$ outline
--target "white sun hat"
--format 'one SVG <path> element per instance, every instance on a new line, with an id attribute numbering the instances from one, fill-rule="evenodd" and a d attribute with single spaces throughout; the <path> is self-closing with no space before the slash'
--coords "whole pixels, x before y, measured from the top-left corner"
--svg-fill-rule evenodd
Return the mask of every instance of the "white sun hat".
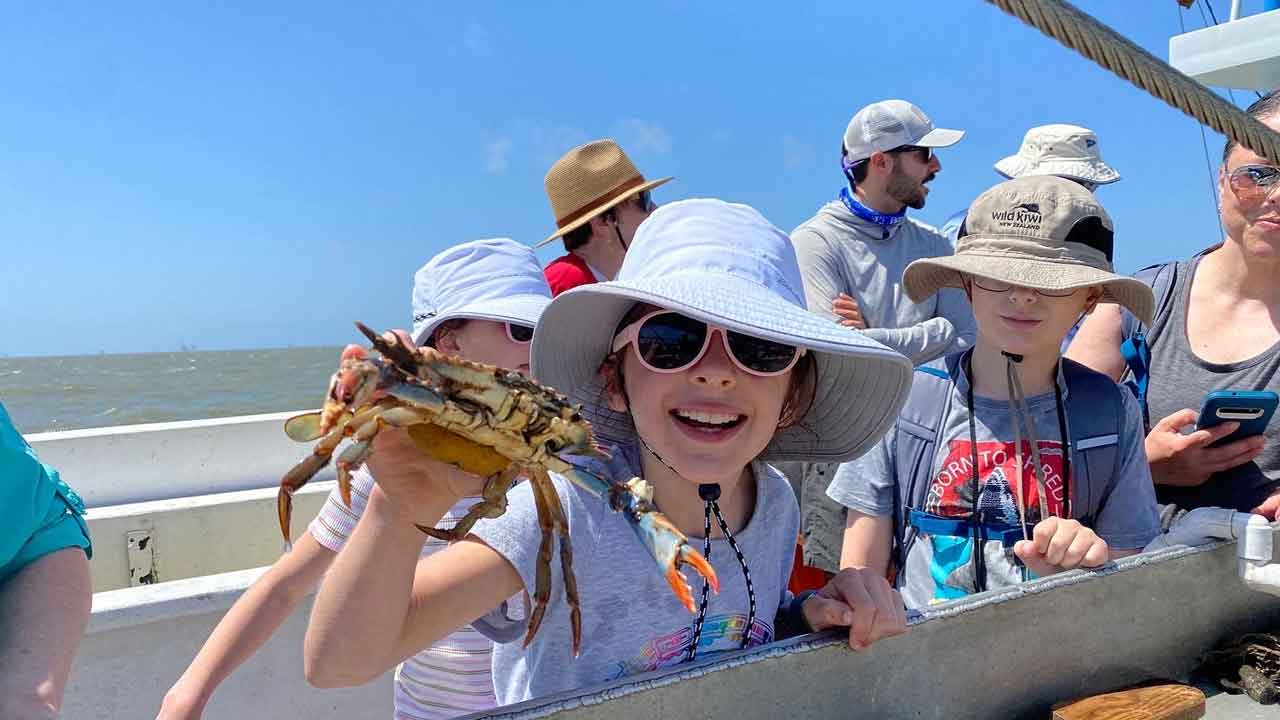
<path id="1" fill-rule="evenodd" d="M 1102 160 L 1096 134 L 1087 128 L 1066 124 L 1051 124 L 1032 128 L 1028 130 L 1017 153 L 995 163 L 994 169 L 1009 179 L 1031 175 L 1052 175 L 1089 182 L 1098 185 L 1113 183 L 1121 178 L 1120 174 Z"/>
<path id="2" fill-rule="evenodd" d="M 494 238 L 461 243 L 438 253 L 416 272 L 412 294 L 413 326 L 412 339 L 420 346 L 442 322 L 453 319 L 475 319 L 514 323 L 534 328 L 551 298 L 551 292 L 535 253 L 531 248 L 508 238 Z"/>
<path id="3" fill-rule="evenodd" d="M 797 425 L 778 431 L 762 455 L 765 460 L 843 461 L 856 457 L 878 441 L 894 421 L 909 391 L 912 369 L 909 359 L 860 333 L 806 311 L 800 269 L 790 239 L 751 207 L 706 198 L 664 204 L 640 225 L 615 281 L 579 286 L 559 295 L 545 311 L 531 346 L 532 371 L 539 381 L 587 401 L 584 413 L 604 442 L 632 442 L 630 415 L 610 411 L 599 399 L 598 371 L 610 350 L 618 324 L 636 303 L 647 303 L 749 335 L 806 348 L 816 357 L 817 385 L 813 406 Z"/>

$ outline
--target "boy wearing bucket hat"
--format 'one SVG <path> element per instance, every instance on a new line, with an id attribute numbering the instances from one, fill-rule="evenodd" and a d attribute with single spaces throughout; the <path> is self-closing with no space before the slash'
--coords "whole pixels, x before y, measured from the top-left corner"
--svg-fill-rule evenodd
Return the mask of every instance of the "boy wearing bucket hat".
<path id="1" fill-rule="evenodd" d="M 559 589 L 551 593 L 537 633 L 527 645 L 498 641 L 492 666 L 500 704 L 584 687 L 770 641 L 786 627 L 815 628 L 850 625 L 849 642 L 859 647 L 905 630 L 904 606 L 882 577 L 851 569 L 817 593 L 795 599 L 785 591 L 799 518 L 795 498 L 785 479 L 764 461 L 815 457 L 831 461 L 852 458 L 877 441 L 904 400 L 911 374 L 907 359 L 858 333 L 805 311 L 798 265 L 789 238 L 749 207 L 712 200 L 686 200 L 661 207 L 642 226 L 616 280 L 575 288 L 552 301 L 535 334 L 532 356 L 535 376 L 568 393 L 604 380 L 606 407 L 584 408 L 593 424 L 611 414 L 610 426 L 629 428 L 606 463 L 577 457 L 598 479 L 551 475 L 566 522 L 573 558 L 582 633 L 580 656 L 572 657 L 572 607 Z M 311 679 L 324 683 L 376 676 L 391 659 L 474 617 L 478 609 L 537 586 L 541 529 L 530 482 L 510 491 L 505 515 L 477 523 L 472 536 L 426 561 L 414 574 L 409 562 L 420 538 L 412 523 L 427 523 L 450 499 L 449 483 L 379 476 L 367 513 L 321 588 L 306 639 Z M 719 580 L 719 593 L 700 592 L 693 615 L 677 601 L 667 583 L 684 585 L 677 571 L 663 579 L 641 533 L 595 493 L 638 475 L 652 488 L 654 503 L 711 563 Z M 361 630 L 359 636 L 334 635 L 329 628 L 350 623 Z M 551 586 L 563 588 L 563 570 L 553 565 Z M 377 607 L 358 599 L 371 593 L 384 599 Z"/>
<path id="2" fill-rule="evenodd" d="M 669 181 L 671 177 L 647 181 L 615 141 L 606 139 L 590 142 L 569 151 L 552 166 L 545 178 L 545 186 L 558 229 L 535 247 L 542 247 L 562 237 L 567 253 L 548 264 L 544 273 L 554 295 L 579 285 L 614 279 L 638 226 L 656 207 L 651 198 L 651 190 Z"/>
<path id="3" fill-rule="evenodd" d="M 1152 294 L 1141 282 L 1112 273 L 1113 232 L 1110 219 L 1091 194 L 1079 185 L 1057 177 L 1027 177 L 1002 183 L 982 194 L 970 207 L 955 256 L 916 261 L 907 268 L 902 282 L 911 298 L 922 299 L 944 287 L 960 287 L 970 296 L 979 328 L 975 347 L 917 369 L 911 393 L 894 429 L 871 453 L 840 467 L 827 493 L 849 509 L 841 564 L 884 572 L 896 568 L 896 583 L 910 607 L 919 607 L 1073 568 L 1099 566 L 1110 559 L 1138 552 L 1159 532 L 1154 495 L 1144 453 L 1141 420 L 1132 395 L 1105 376 L 1059 356 L 1060 343 L 1067 330 L 1098 303 L 1117 303 L 1143 318 L 1152 314 Z"/>
<path id="4" fill-rule="evenodd" d="M 975 334 L 970 308 L 961 292 L 949 288 L 920 303 L 911 302 L 901 290 L 900 277 L 908 264 L 919 258 L 951 254 L 951 246 L 935 229 L 909 216 L 907 210 L 924 208 L 929 184 L 942 169 L 937 150 L 959 142 L 964 132 L 936 127 L 919 107 L 902 100 L 886 100 L 863 107 L 852 118 L 842 138 L 841 162 L 847 185 L 812 218 L 795 229 L 791 235 L 803 274 L 808 310 L 855 328 L 865 329 L 868 335 L 909 357 L 916 365 L 971 345 Z M 803 565 L 797 565 L 796 588 L 811 587 L 822 579 L 815 574 L 838 569 L 844 509 L 826 499 L 825 490 L 835 468 L 819 463 L 787 467 L 788 474 L 799 480 L 802 510 Z"/>
<path id="5" fill-rule="evenodd" d="M 526 246 L 504 238 L 461 243 L 436 255 L 417 271 L 412 292 L 413 340 L 447 354 L 527 372 L 533 329 L 551 297 L 534 252 Z M 252 585 L 218 625 L 189 668 L 166 695 L 159 719 L 198 718 L 216 687 L 266 641 L 305 596 L 311 592 L 346 543 L 365 508 L 375 479 L 366 468 L 353 472 L 350 508 L 335 487 L 305 535 L 260 579 Z M 402 662 L 396 669 L 394 697 L 397 718 L 447 718 L 493 708 L 495 702 L 490 671 L 491 641 L 468 625 Z M 480 497 L 461 497 L 443 517 L 445 528 L 458 522 Z M 420 545 L 421 557 L 431 556 L 447 544 L 429 537 Z M 412 456 L 416 449 L 387 448 L 384 441 L 378 448 L 384 461 L 398 449 Z"/>
<path id="6" fill-rule="evenodd" d="M 1070 180 L 1093 192 L 1100 186 L 1116 182 L 1121 178 L 1120 174 L 1102 160 L 1097 136 L 1091 129 L 1069 124 L 1050 124 L 1031 128 L 1025 134 L 1018 152 L 994 163 L 994 170 L 1007 179 L 1039 175 L 1052 175 Z M 941 229 L 953 245 L 966 211 L 962 210 L 950 216 Z"/>

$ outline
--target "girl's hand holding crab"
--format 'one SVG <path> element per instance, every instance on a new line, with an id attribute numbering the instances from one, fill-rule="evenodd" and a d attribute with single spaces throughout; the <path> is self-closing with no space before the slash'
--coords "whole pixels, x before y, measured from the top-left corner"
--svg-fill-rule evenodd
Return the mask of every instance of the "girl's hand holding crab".
<path id="1" fill-rule="evenodd" d="M 379 510 L 393 512 L 394 516 L 418 525 L 432 528 L 461 497 L 481 494 L 485 479 L 429 457 L 413 441 L 405 429 L 391 427 L 384 427 L 373 440 L 373 450 L 364 463 L 377 483 L 376 494 L 380 495 Z M 402 329 L 383 333 L 389 341 L 394 340 L 393 334 L 406 344 L 413 345 L 408 335 Z"/>

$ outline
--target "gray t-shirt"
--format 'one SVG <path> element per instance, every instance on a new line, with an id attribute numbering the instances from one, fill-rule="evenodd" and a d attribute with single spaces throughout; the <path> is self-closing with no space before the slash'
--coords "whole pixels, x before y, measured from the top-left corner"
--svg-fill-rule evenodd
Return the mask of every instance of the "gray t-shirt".
<path id="1" fill-rule="evenodd" d="M 1159 526 L 1150 473 L 1145 456 L 1140 413 L 1131 394 L 1116 387 L 1124 402 L 1118 437 L 1119 476 L 1092 478 L 1078 451 L 1072 455 L 1071 474 L 1074 497 L 1101 496 L 1100 509 L 1091 528 L 1114 549 L 1140 549 L 1158 534 Z M 1012 411 L 1007 401 L 974 397 L 974 413 L 980 484 L 977 502 L 987 521 L 1015 525 L 1020 521 L 1016 494 L 1017 468 Z M 972 539 L 929 535 L 921 533 L 911 547 L 898 581 L 907 606 L 915 608 L 963 597 L 975 591 L 972 558 Z M 934 456 L 931 479 L 922 511 L 949 517 L 968 517 L 973 510 L 972 467 L 967 400 L 968 379 L 963 372 L 951 389 L 950 413 L 943 420 L 940 449 Z M 894 513 L 896 483 L 909 481 L 910 468 L 896 467 L 896 431 L 891 431 L 878 445 L 860 459 L 840 465 L 828 490 L 829 496 L 846 507 L 877 517 Z M 1048 510 L 1055 515 L 1063 514 L 1063 447 L 1054 392 L 1026 398 L 1034 422 L 1046 479 Z M 1025 578 L 1010 546 L 989 540 L 984 546 L 988 589 L 1017 584 Z M 1024 436 L 1023 482 L 1028 532 L 1041 518 L 1029 442 Z M 1064 403 L 1070 403 L 1070 388 L 1063 388 Z"/>
<path id="2" fill-rule="evenodd" d="M 1208 393 L 1217 390 L 1280 390 L 1280 342 L 1253 358 L 1230 364 L 1209 363 L 1195 356 L 1186 333 L 1186 321 L 1191 283 L 1201 255 L 1180 264 L 1170 300 L 1170 309 L 1150 330 L 1151 367 L 1147 400 L 1151 424 L 1183 408 L 1200 409 Z M 1184 508 L 1214 506 L 1250 511 L 1280 487 L 1280 445 L 1277 441 L 1280 423 L 1274 418 L 1265 430 L 1266 444 L 1261 455 L 1254 461 L 1213 475 L 1205 484 L 1197 487 L 1158 486 L 1156 495 L 1161 503 L 1172 503 Z"/>
<path id="3" fill-rule="evenodd" d="M 678 664 L 686 657 L 696 618 L 679 603 L 665 579 L 623 515 L 609 510 L 606 502 L 555 474 L 551 475 L 568 520 L 582 615 L 582 655 L 572 658 L 569 622 L 557 545 L 553 555 L 550 600 L 541 626 L 531 645 L 522 649 L 523 633 L 513 643 L 494 637 L 493 675 L 499 704 L 509 704 L 553 693 L 616 680 L 621 677 Z M 798 529 L 798 507 L 785 477 L 764 463 L 752 464 L 757 485 L 755 510 L 746 527 L 734 536 L 748 565 L 757 603 L 755 620 L 748 636 L 751 646 L 773 641 L 775 614 L 788 599 L 787 587 Z M 722 585 L 720 594 L 711 593 L 699 645 L 698 658 L 740 647 L 748 615 L 748 596 L 742 569 L 726 539 L 713 540 L 710 560 Z M 534 589 L 540 530 L 528 482 L 510 491 L 508 511 L 497 519 L 479 521 L 472 532 L 516 567 L 529 593 Z M 639 460 L 633 452 L 615 452 L 615 458 L 606 465 L 574 460 L 624 480 L 633 476 Z M 696 603 L 700 599 L 702 582 L 696 572 L 686 568 Z M 703 539 L 690 537 L 691 544 L 701 552 Z"/>

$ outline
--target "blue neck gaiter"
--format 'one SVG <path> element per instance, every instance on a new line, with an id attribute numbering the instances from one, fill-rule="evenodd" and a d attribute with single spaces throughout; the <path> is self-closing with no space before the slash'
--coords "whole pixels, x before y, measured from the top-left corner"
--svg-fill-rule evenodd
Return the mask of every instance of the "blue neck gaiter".
<path id="1" fill-rule="evenodd" d="M 866 206 L 855 200 L 847 187 L 843 187 L 839 194 L 839 198 L 852 214 L 864 220 L 881 226 L 887 230 L 899 224 L 905 219 L 906 211 L 905 206 L 899 213 L 888 214 L 877 211 Z"/>

